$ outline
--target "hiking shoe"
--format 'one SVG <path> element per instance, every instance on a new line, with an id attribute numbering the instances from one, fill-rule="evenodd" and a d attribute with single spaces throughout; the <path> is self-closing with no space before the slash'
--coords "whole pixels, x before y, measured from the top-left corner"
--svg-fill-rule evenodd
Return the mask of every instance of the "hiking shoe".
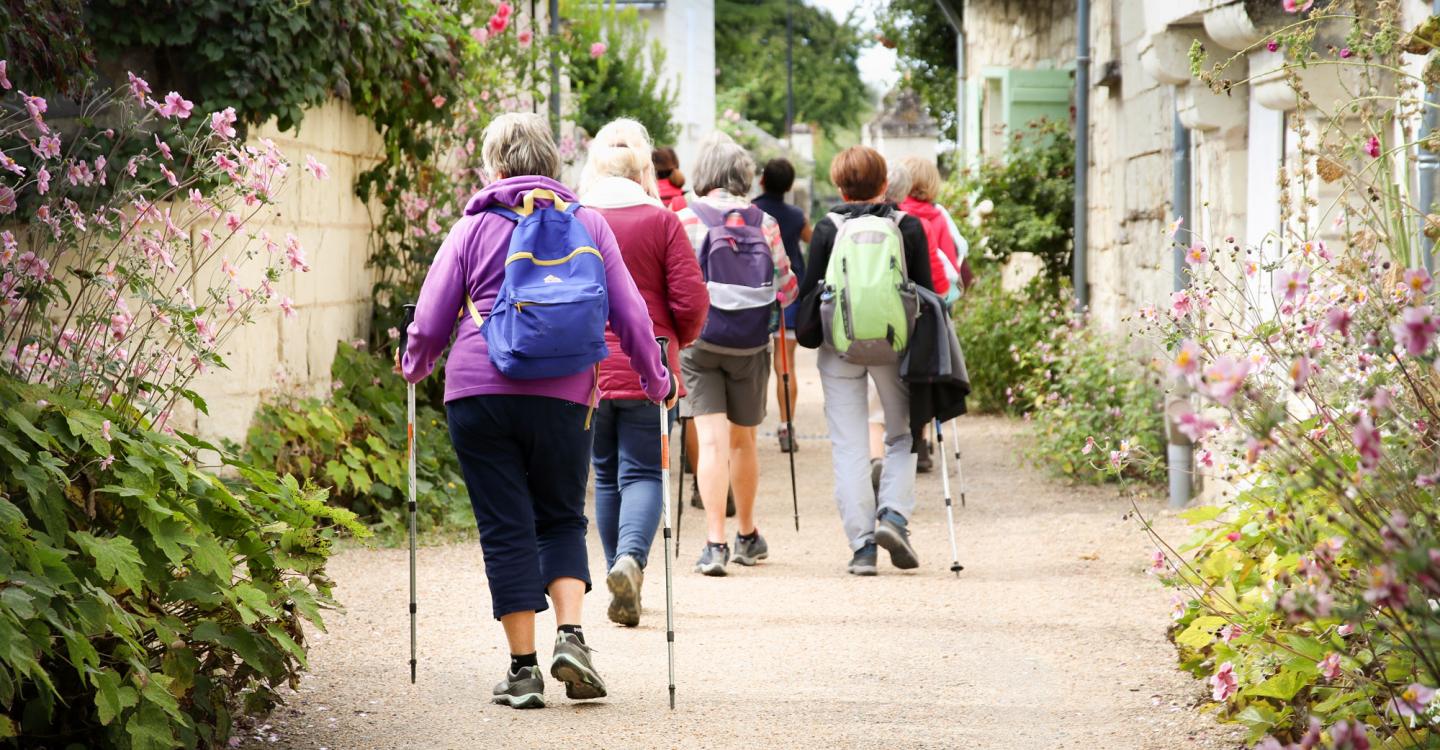
<path id="1" fill-rule="evenodd" d="M 591 662 L 591 650 L 576 634 L 559 632 L 556 639 L 553 658 L 550 670 L 551 676 L 566 684 L 566 696 L 574 700 L 585 700 L 605 697 L 607 692 L 603 681 L 596 672 Z"/>
<path id="2" fill-rule="evenodd" d="M 851 575 L 864 576 L 877 576 L 877 548 L 875 542 L 867 541 L 860 549 L 855 551 L 848 567 L 848 571 Z"/>
<path id="3" fill-rule="evenodd" d="M 702 510 L 704 507 L 698 487 L 698 480 L 692 480 L 691 497 L 691 507 Z M 727 498 L 726 513 L 726 517 L 734 517 L 736 512 L 733 489 L 728 491 Z"/>
<path id="4" fill-rule="evenodd" d="M 916 469 L 918 473 L 928 473 L 933 470 L 934 464 L 930 442 L 927 440 L 922 440 L 917 454 L 917 465 Z"/>
<path id="5" fill-rule="evenodd" d="M 876 543 L 887 550 L 894 566 L 900 569 L 913 569 L 919 566 L 918 558 L 910 542 L 906 519 L 894 510 L 884 509 L 877 517 L 877 523 L 874 538 Z"/>
<path id="6" fill-rule="evenodd" d="M 707 543 L 695 567 L 696 571 L 707 576 L 723 576 L 727 575 L 726 568 L 730 558 L 729 546 L 724 543 Z"/>
<path id="7" fill-rule="evenodd" d="M 777 436 L 781 452 L 784 453 L 798 452 L 798 444 L 786 426 L 782 425 L 777 431 Z"/>
<path id="8" fill-rule="evenodd" d="M 539 666 L 527 666 L 514 673 L 507 672 L 506 678 L 493 687 L 493 703 L 504 705 L 518 709 L 543 708 L 545 704 L 543 695 L 544 685 Z"/>
<path id="9" fill-rule="evenodd" d="M 768 545 L 756 528 L 752 538 L 747 540 L 737 533 L 734 544 L 734 551 L 732 559 L 736 564 L 746 566 L 754 566 L 758 561 L 768 558 Z"/>
<path id="10" fill-rule="evenodd" d="M 883 469 L 883 460 L 878 458 L 872 458 L 870 472 L 872 485 L 875 494 L 878 498 Z"/>
<path id="11" fill-rule="evenodd" d="M 633 627 L 639 624 L 641 609 L 641 589 L 643 581 L 643 570 L 631 555 L 620 555 L 608 573 L 606 582 L 612 596 L 607 615 L 611 621 L 629 627 Z"/>

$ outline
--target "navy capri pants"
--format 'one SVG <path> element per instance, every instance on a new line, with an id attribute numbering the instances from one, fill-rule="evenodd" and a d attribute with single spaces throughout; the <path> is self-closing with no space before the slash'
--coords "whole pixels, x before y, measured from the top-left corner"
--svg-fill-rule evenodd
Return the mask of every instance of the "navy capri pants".
<path id="1" fill-rule="evenodd" d="M 453 400 L 446 405 L 451 439 L 463 472 L 479 532 L 495 619 L 514 612 L 547 610 L 546 589 L 557 578 L 568 577 L 585 581 L 587 593 L 591 587 L 587 556 L 585 502 L 593 434 L 585 427 L 588 407 L 561 399 L 522 395 L 482 395 Z"/>

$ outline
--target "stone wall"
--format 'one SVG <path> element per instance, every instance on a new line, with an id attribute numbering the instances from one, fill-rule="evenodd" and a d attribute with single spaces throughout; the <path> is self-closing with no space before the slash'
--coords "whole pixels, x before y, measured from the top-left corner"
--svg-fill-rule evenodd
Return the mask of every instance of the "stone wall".
<path id="1" fill-rule="evenodd" d="M 372 273 L 366 266 L 371 235 L 371 213 L 353 193 L 356 175 L 379 162 L 383 144 L 374 126 L 344 103 L 334 101 L 309 111 L 294 132 L 279 132 L 272 122 L 251 130 L 250 139 L 269 138 L 279 146 L 292 165 L 273 220 L 248 227 L 253 231 L 264 230 L 282 242 L 287 233 L 293 233 L 302 241 L 311 271 L 285 275 L 276 288 L 277 296 L 293 299 L 296 315 L 285 318 L 275 303 L 258 310 L 255 322 L 227 341 L 220 350 L 229 368 L 213 371 L 197 379 L 194 388 L 207 402 L 209 413 L 177 412 L 177 425 L 208 439 L 243 439 L 262 394 L 283 386 L 317 394 L 327 389 L 337 342 L 365 336 L 370 318 Z M 328 166 L 329 178 L 319 182 L 302 170 L 308 154 Z M 191 294 L 200 299 L 203 290 L 194 289 Z"/>

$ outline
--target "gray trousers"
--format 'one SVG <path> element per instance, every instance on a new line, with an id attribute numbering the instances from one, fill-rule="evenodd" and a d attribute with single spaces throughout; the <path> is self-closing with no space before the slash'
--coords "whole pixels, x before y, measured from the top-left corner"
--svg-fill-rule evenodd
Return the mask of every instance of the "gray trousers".
<path id="1" fill-rule="evenodd" d="M 909 520 L 915 507 L 916 458 L 912 451 L 912 439 L 909 428 L 909 387 L 900 378 L 898 365 L 866 367 L 845 362 L 828 346 L 821 346 L 818 357 L 818 367 L 824 395 L 824 405 L 832 446 L 836 503 L 852 550 L 858 550 L 873 539 L 878 510 L 890 509 Z M 870 479 L 868 425 L 867 375 L 873 380 L 885 415 L 885 451 L 878 503 Z"/>

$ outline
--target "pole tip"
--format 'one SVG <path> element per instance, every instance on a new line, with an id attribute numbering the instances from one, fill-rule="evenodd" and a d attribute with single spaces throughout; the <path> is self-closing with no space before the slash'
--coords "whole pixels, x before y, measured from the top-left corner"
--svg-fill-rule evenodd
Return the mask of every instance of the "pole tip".
<path id="1" fill-rule="evenodd" d="M 413 658 L 410 662 L 410 681 L 413 685 L 416 681 L 416 662 Z"/>
<path id="2" fill-rule="evenodd" d="M 671 710 L 675 710 L 675 687 L 670 685 L 669 692 L 669 705 Z"/>

